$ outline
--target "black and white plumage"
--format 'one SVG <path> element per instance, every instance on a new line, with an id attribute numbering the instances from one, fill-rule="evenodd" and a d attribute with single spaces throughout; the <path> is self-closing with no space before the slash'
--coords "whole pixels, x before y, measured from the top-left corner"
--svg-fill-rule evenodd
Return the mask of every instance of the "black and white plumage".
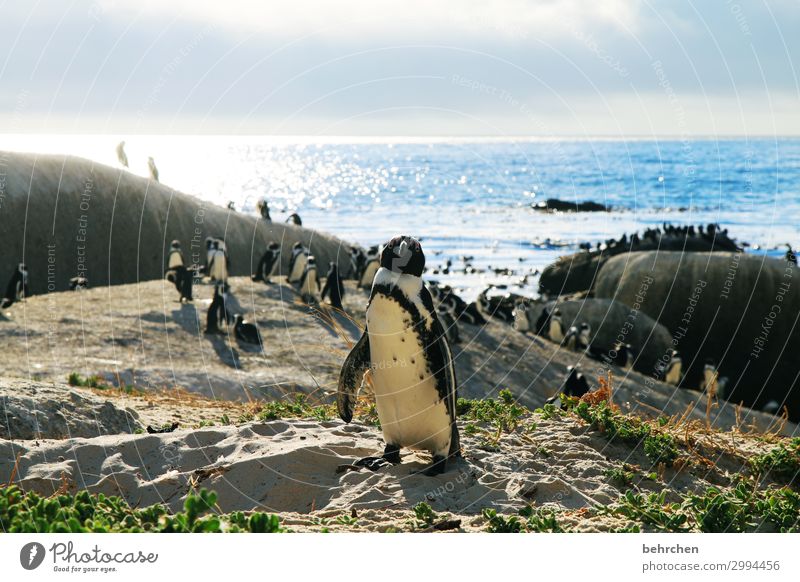
<path id="1" fill-rule="evenodd" d="M 320 279 L 314 255 L 308 255 L 306 263 L 306 267 L 300 279 L 298 287 L 301 298 L 305 303 L 312 305 L 318 303 L 321 289 Z"/>
<path id="2" fill-rule="evenodd" d="M 669 351 L 669 360 L 665 363 L 660 363 L 657 368 L 657 377 L 667 384 L 678 386 L 683 378 L 682 365 L 682 360 L 678 352 L 674 349 Z"/>
<path id="3" fill-rule="evenodd" d="M 235 317 L 234 332 L 235 337 L 240 341 L 246 343 L 259 346 L 263 348 L 263 339 L 256 325 L 245 321 L 242 314 L 237 314 Z"/>
<path id="4" fill-rule="evenodd" d="M 257 202 L 256 207 L 263 220 L 267 222 L 271 222 L 270 210 L 267 199 L 262 199 Z"/>
<path id="5" fill-rule="evenodd" d="M 88 278 L 81 276 L 70 278 L 69 285 L 70 290 L 74 291 L 78 291 L 86 289 L 89 287 L 89 283 Z"/>
<path id="6" fill-rule="evenodd" d="M 209 256 L 208 274 L 211 280 L 221 283 L 226 283 L 228 276 L 228 259 L 222 241 L 214 239 L 212 242 L 211 250 Z"/>
<path id="7" fill-rule="evenodd" d="M 25 263 L 19 263 L 17 267 L 12 274 L 7 285 L 5 295 L 0 302 L 0 308 L 5 308 L 9 307 L 16 302 L 22 301 L 29 294 L 28 287 L 28 271 Z"/>
<path id="8" fill-rule="evenodd" d="M 445 331 L 438 318 L 431 295 L 421 280 L 426 260 L 418 240 L 408 236 L 398 236 L 388 242 L 381 253 L 380 267 L 376 272 L 367 309 L 367 325 L 361 338 L 347 357 L 340 372 L 337 405 L 340 416 L 346 423 L 351 421 L 358 391 L 365 371 L 370 369 L 375 393 L 376 405 L 386 445 L 382 460 L 399 464 L 401 446 L 432 452 L 433 462 L 425 473 L 431 476 L 445 471 L 448 458 L 460 456 L 459 436 L 456 421 L 457 386 L 454 366 Z M 368 458 L 359 463 L 368 465 L 377 459 Z"/>
<path id="9" fill-rule="evenodd" d="M 609 364 L 613 364 L 620 367 L 625 371 L 631 368 L 635 359 L 635 355 L 631 345 L 617 340 L 610 349 L 591 345 L 586 350 L 586 355 L 591 358 Z"/>
<path id="10" fill-rule="evenodd" d="M 324 300 L 326 296 L 329 298 L 331 306 L 339 310 L 343 309 L 342 300 L 345 293 L 344 283 L 339 275 L 338 266 L 335 261 L 331 261 L 327 275 L 325 284 L 320 294 L 320 299 Z"/>
<path id="11" fill-rule="evenodd" d="M 293 224 L 297 226 L 302 226 L 302 221 L 298 213 L 293 213 L 286 219 L 286 223 L 290 223 Z"/>
<path id="12" fill-rule="evenodd" d="M 358 286 L 360 288 L 369 289 L 380 266 L 380 256 L 381 252 L 379 246 L 376 245 L 369 248 L 367 252 L 363 268 L 361 271 Z"/>
<path id="13" fill-rule="evenodd" d="M 547 332 L 547 337 L 552 341 L 556 343 L 562 343 L 565 337 L 563 329 L 563 324 L 560 309 L 556 308 L 549 318 L 549 324 Z"/>
<path id="14" fill-rule="evenodd" d="M 362 249 L 354 246 L 350 250 L 350 269 L 349 278 L 359 281 L 366 262 L 366 255 Z"/>
<path id="15" fill-rule="evenodd" d="M 129 163 L 128 158 L 125 151 L 125 141 L 122 141 L 117 144 L 116 149 L 116 153 L 119 163 L 126 168 L 129 167 Z"/>
<path id="16" fill-rule="evenodd" d="M 151 179 L 159 183 L 159 172 L 154 161 L 153 157 L 148 157 L 148 168 Z"/>
<path id="17" fill-rule="evenodd" d="M 563 405 L 561 399 L 561 395 L 579 398 L 589 392 L 589 384 L 585 377 L 579 370 L 580 366 L 576 365 L 567 367 L 567 374 L 561 388 L 557 393 L 546 400 L 545 404 L 552 404 L 560 409 Z"/>
<path id="18" fill-rule="evenodd" d="M 290 283 L 297 283 L 301 280 L 306 267 L 309 252 L 300 241 L 293 244 L 289 265 L 289 274 L 286 280 Z"/>
<path id="19" fill-rule="evenodd" d="M 271 283 L 271 278 L 275 273 L 280 261 L 280 246 L 277 242 L 273 242 L 268 245 L 266 250 L 260 259 L 255 272 L 251 278 L 254 281 L 261 281 L 268 284 Z"/>

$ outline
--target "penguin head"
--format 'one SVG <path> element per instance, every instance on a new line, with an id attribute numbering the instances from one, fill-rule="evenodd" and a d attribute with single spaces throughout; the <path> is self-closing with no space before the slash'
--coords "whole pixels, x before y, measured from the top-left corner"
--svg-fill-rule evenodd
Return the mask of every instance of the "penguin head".
<path id="1" fill-rule="evenodd" d="M 243 323 L 243 315 L 241 314 L 236 314 L 235 319 L 235 324 L 237 327 L 242 325 Z"/>
<path id="2" fill-rule="evenodd" d="M 273 242 L 268 245 L 268 249 L 273 250 L 277 250 L 281 247 L 280 246 L 277 242 Z"/>
<path id="3" fill-rule="evenodd" d="M 179 249 L 180 247 L 181 246 L 179 241 L 177 240 L 173 240 L 171 243 L 171 248 L 175 249 Z"/>
<path id="4" fill-rule="evenodd" d="M 310 267 L 315 267 L 316 265 L 316 261 L 314 256 L 313 255 L 309 255 L 307 258 L 307 266 Z"/>
<path id="5" fill-rule="evenodd" d="M 205 240 L 206 248 L 209 249 L 213 248 L 214 239 L 211 237 L 207 237 Z"/>
<path id="6" fill-rule="evenodd" d="M 293 250 L 300 250 L 304 247 L 303 246 L 302 242 L 298 241 L 299 242 L 294 243 L 292 247 Z"/>
<path id="7" fill-rule="evenodd" d="M 405 235 L 395 237 L 386 243 L 380 255 L 380 266 L 396 273 L 411 275 L 421 277 L 425 264 L 425 257 L 420 243 L 415 238 Z"/>

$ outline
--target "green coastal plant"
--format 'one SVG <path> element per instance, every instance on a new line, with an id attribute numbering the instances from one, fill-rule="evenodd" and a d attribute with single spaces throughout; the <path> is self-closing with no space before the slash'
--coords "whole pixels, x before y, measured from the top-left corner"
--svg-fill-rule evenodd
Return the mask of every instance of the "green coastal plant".
<path id="1" fill-rule="evenodd" d="M 131 508 L 124 499 L 115 496 L 109 497 L 102 494 L 93 495 L 85 491 L 74 494 L 62 494 L 49 497 L 42 497 L 34 493 L 25 493 L 15 486 L 0 488 L 0 531 L 22 533 L 149 532 L 203 532 L 208 533 L 233 532 L 273 533 L 282 531 L 278 516 L 257 512 L 250 513 L 236 512 L 226 515 L 213 512 L 217 499 L 216 493 L 203 489 L 186 497 L 183 512 L 172 513 L 162 503 L 143 508 Z"/>
<path id="2" fill-rule="evenodd" d="M 570 409 L 581 418 L 604 434 L 608 439 L 616 439 L 636 445 L 642 444 L 645 455 L 655 464 L 660 463 L 671 465 L 680 454 L 673 435 L 655 428 L 638 418 L 624 415 L 612 409 L 606 401 L 591 405 L 585 402 L 576 402 Z"/>
<path id="3" fill-rule="evenodd" d="M 329 420 L 336 416 L 335 406 L 331 405 L 326 405 L 312 406 L 307 401 L 307 396 L 303 394 L 296 394 L 293 399 L 289 401 L 283 400 L 270 402 L 266 403 L 258 415 L 258 418 L 263 421 L 268 421 L 289 418 L 312 418 L 321 421 Z"/>
<path id="4" fill-rule="evenodd" d="M 508 390 L 501 390 L 496 399 L 471 399 L 459 398 L 457 402 L 457 414 L 460 419 L 465 422 L 464 430 L 465 434 L 484 434 L 484 444 L 489 447 L 495 447 L 503 433 L 510 433 L 517 429 L 525 417 L 530 416 L 530 411 L 522 405 L 517 404 L 513 394 Z"/>
<path id="5" fill-rule="evenodd" d="M 759 473 L 765 474 L 768 473 L 777 478 L 789 482 L 790 484 L 800 482 L 800 437 L 796 437 L 778 445 L 766 453 L 753 457 L 750 461 L 750 466 Z"/>

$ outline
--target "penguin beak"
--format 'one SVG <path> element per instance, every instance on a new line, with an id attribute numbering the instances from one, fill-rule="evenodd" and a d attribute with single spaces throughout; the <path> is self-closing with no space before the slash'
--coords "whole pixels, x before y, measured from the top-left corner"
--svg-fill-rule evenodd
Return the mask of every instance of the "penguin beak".
<path id="1" fill-rule="evenodd" d="M 396 250 L 396 255 L 400 257 L 406 256 L 406 255 L 408 251 L 408 244 L 404 239 L 400 244 L 397 251 Z"/>

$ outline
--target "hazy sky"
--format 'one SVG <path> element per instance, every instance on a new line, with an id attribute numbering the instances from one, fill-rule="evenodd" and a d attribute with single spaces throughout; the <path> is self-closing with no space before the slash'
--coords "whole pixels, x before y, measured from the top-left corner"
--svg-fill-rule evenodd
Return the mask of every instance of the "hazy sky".
<path id="1" fill-rule="evenodd" d="M 796 0 L 397 0 L 253 0 L 173 0 L 0 0 L 0 132 L 181 133 L 376 135 L 595 135 L 800 134 L 800 62 L 800 3 Z"/>

